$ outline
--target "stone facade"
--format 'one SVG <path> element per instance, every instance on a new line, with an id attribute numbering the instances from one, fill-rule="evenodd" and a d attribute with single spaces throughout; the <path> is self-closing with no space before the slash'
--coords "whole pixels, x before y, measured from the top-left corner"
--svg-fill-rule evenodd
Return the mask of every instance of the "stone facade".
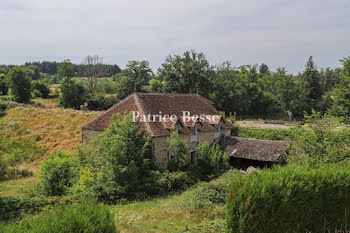
<path id="1" fill-rule="evenodd" d="M 166 169 L 169 161 L 168 150 L 167 136 L 163 136 L 159 137 L 152 137 L 152 146 L 155 159 L 156 166 L 160 169 Z M 207 142 L 210 144 L 214 142 L 214 135 L 215 135 L 214 131 L 207 131 L 205 132 L 198 132 L 198 142 L 191 142 L 191 134 L 180 134 L 180 138 L 187 140 L 188 150 L 188 156 L 187 160 L 190 164 L 190 152 L 191 150 L 195 151 L 196 147 L 197 147 L 199 142 Z M 88 143 L 91 139 L 96 137 L 104 131 L 99 131 L 83 129 L 82 134 L 82 143 Z M 230 129 L 221 129 L 221 135 L 226 136 L 230 136 Z"/>

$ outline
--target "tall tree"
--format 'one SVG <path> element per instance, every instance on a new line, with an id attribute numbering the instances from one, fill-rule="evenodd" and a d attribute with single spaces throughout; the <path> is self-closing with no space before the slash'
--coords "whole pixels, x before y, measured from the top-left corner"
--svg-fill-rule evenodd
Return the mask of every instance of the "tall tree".
<path id="1" fill-rule="evenodd" d="M 10 89 L 15 101 L 25 103 L 30 101 L 31 95 L 31 80 L 23 69 L 19 67 L 13 67 L 9 72 L 9 85 Z"/>
<path id="2" fill-rule="evenodd" d="M 212 67 L 209 64 L 203 53 L 198 53 L 192 49 L 191 51 L 187 51 L 181 56 L 177 55 L 173 56 L 168 56 L 165 61 L 158 70 L 158 75 L 161 80 L 165 82 L 165 92 L 180 93 L 195 93 L 197 92 L 202 95 L 208 96 L 208 92 L 210 88 L 209 78 L 213 73 Z"/>
<path id="3" fill-rule="evenodd" d="M 305 67 L 305 69 L 303 73 L 302 74 L 302 78 L 304 82 L 305 92 L 307 100 L 307 106 L 309 106 L 308 112 L 309 110 L 310 112 L 312 108 L 317 110 L 318 108 L 318 103 L 320 100 L 322 96 L 321 82 L 319 73 L 315 64 L 314 63 L 312 56 L 311 55 Z"/>
<path id="4" fill-rule="evenodd" d="M 102 76 L 101 75 L 104 73 L 103 58 L 97 55 L 92 56 L 88 55 L 83 59 L 82 64 L 82 71 L 83 75 L 87 77 L 87 83 L 90 95 L 94 95 L 96 90 L 97 82 L 97 78 Z"/>

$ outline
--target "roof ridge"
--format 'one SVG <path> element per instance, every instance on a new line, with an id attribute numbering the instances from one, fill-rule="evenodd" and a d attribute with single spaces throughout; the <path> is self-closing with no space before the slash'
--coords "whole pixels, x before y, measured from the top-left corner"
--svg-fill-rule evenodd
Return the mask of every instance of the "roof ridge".
<path id="1" fill-rule="evenodd" d="M 84 128 L 84 127 L 92 122 L 93 122 L 99 119 L 108 113 L 121 104 L 135 95 L 135 93 L 134 93 L 130 95 L 119 102 L 115 104 L 105 111 L 98 116 L 94 118 L 86 123 L 80 126 L 80 128 Z"/>

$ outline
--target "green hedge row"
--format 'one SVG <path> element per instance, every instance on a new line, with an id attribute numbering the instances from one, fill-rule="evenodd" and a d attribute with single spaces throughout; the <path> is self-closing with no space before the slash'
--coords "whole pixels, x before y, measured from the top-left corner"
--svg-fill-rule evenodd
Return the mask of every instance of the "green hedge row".
<path id="1" fill-rule="evenodd" d="M 260 172 L 254 172 L 247 176 L 243 176 L 239 179 L 233 180 L 226 200 L 227 208 L 226 218 L 227 222 L 227 232 L 249 232 L 254 233 L 293 232 L 324 232 L 324 228 L 329 229 L 339 229 L 345 225 L 350 223 L 350 165 L 323 165 L 316 168 L 311 168 L 296 166 L 278 167 Z"/>

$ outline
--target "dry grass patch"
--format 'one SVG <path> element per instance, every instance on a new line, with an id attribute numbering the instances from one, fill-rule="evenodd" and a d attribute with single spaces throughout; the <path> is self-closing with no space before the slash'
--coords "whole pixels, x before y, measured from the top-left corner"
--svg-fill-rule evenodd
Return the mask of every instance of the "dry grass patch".
<path id="1" fill-rule="evenodd" d="M 25 178 L 17 179 L 5 181 L 0 183 L 0 196 L 17 196 L 15 195 L 27 196 L 29 192 L 30 192 L 35 189 L 35 188 L 39 182 L 39 177 L 29 177 Z"/>

